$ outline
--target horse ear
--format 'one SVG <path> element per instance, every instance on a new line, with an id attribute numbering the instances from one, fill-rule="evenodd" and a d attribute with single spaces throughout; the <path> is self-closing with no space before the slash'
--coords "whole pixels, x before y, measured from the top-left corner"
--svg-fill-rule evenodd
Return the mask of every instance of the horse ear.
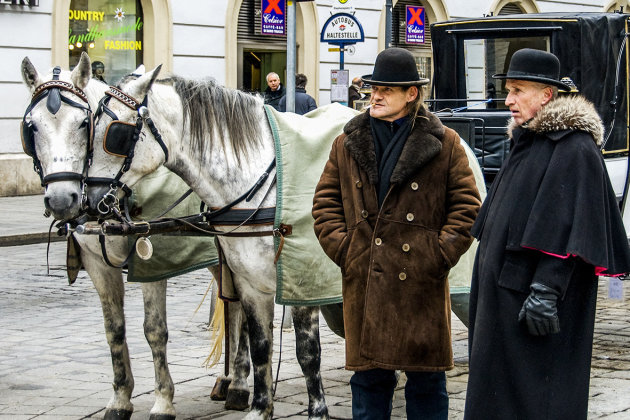
<path id="1" fill-rule="evenodd" d="M 25 57 L 22 62 L 21 66 L 21 70 L 23 81 L 32 92 L 37 86 L 41 84 L 41 80 L 39 74 L 33 65 L 28 57 Z"/>
<path id="2" fill-rule="evenodd" d="M 161 64 L 153 70 L 142 75 L 132 83 L 130 95 L 131 94 L 135 97 L 141 98 L 145 96 L 151 88 L 157 77 L 161 69 Z"/>
<path id="3" fill-rule="evenodd" d="M 80 89 L 85 89 L 91 77 L 91 62 L 89 57 L 86 52 L 82 52 L 80 59 L 77 65 L 73 70 L 71 74 L 71 80 L 74 85 Z"/>
<path id="4" fill-rule="evenodd" d="M 134 70 L 133 74 L 140 75 L 141 75 L 145 74 L 146 70 L 144 65 L 142 64 L 138 66 L 136 70 Z"/>

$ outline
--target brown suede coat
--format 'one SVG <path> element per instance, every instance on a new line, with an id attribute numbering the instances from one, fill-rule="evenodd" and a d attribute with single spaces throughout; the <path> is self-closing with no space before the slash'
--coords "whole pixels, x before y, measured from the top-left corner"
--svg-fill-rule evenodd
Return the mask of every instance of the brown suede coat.
<path id="1" fill-rule="evenodd" d="M 479 194 L 464 150 L 455 132 L 443 126 L 435 116 L 423 110 L 408 138 L 391 177 L 391 186 L 380 210 L 378 206 L 376 187 L 378 172 L 368 113 L 359 114 L 345 126 L 344 133 L 334 140 L 331 153 L 315 192 L 313 210 L 315 232 L 325 252 L 343 271 L 343 302 L 346 343 L 346 369 L 363 370 L 378 368 L 417 371 L 444 371 L 453 367 L 451 336 L 449 285 L 447 279 L 448 271 L 472 243 L 470 231 L 480 205 Z"/>

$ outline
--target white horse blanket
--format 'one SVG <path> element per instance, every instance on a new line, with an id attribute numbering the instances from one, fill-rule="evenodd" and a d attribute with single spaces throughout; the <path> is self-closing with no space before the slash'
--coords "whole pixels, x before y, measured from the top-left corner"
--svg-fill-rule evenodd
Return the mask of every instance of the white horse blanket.
<path id="1" fill-rule="evenodd" d="M 283 224 L 292 226 L 292 234 L 285 237 L 283 246 L 277 265 L 277 280 L 276 303 L 286 305 L 323 305 L 342 302 L 341 270 L 324 254 L 313 231 L 314 220 L 311 214 L 314 191 L 328 158 L 333 140 L 342 133 L 344 125 L 359 112 L 338 104 L 330 104 L 302 116 L 292 113 L 281 113 L 270 107 L 265 108 L 275 143 L 277 164 L 277 201 L 274 229 Z M 470 289 L 471 274 L 477 245 L 476 241 L 449 274 L 450 293 L 468 293 Z M 463 142 L 483 200 L 486 193 L 482 172 L 473 151 Z M 281 239 L 275 238 L 276 252 Z"/>

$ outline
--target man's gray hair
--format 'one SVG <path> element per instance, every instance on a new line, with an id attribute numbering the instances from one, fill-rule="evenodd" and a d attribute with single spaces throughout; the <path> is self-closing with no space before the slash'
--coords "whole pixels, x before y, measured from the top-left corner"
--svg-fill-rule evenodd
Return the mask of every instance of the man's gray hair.
<path id="1" fill-rule="evenodd" d="M 266 77 L 266 81 L 268 81 L 270 76 L 274 76 L 280 80 L 280 78 L 278 74 L 274 72 L 269 72 Z"/>

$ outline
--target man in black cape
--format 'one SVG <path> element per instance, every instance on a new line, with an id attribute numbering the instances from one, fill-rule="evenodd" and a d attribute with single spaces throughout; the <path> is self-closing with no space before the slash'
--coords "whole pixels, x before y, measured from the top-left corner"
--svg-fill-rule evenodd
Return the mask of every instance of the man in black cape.
<path id="1" fill-rule="evenodd" d="M 505 102 L 513 114 L 507 130 L 513 145 L 509 156 L 495 180 L 472 230 L 473 235 L 480 240 L 472 282 L 470 300 L 469 355 L 470 372 L 466 399 L 465 420 L 484 419 L 586 419 L 598 275 L 617 275 L 630 271 L 630 251 L 616 200 L 599 147 L 603 136 L 603 125 L 593 105 L 580 96 L 557 97 L 558 89 L 569 90 L 568 86 L 559 81 L 560 63 L 555 55 L 540 50 L 522 49 L 513 54 L 508 73 L 492 76 L 497 79 L 506 79 L 508 94 Z"/>

